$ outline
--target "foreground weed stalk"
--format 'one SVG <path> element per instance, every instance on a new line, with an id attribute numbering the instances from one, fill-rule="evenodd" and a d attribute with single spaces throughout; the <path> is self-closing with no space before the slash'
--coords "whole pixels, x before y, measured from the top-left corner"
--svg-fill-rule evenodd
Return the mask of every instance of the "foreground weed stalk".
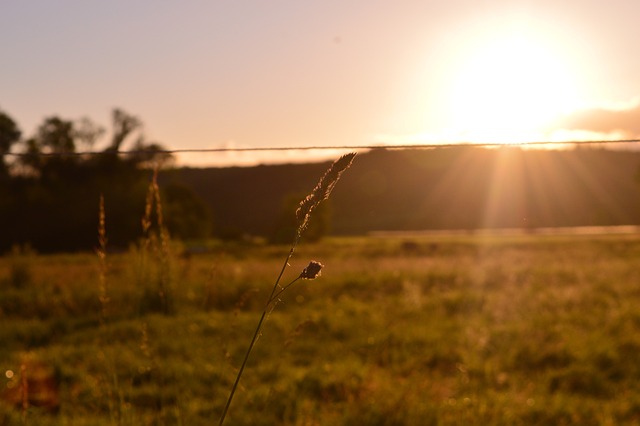
<path id="1" fill-rule="evenodd" d="M 99 200 L 98 231 L 98 246 L 95 250 L 99 260 L 99 299 L 101 308 L 100 315 L 100 323 L 99 346 L 103 348 L 107 348 L 107 342 L 106 333 L 110 300 L 107 285 L 108 264 L 107 261 L 107 241 L 105 203 L 103 194 L 101 194 Z M 113 358 L 106 349 L 99 352 L 99 356 L 103 362 L 105 367 L 105 372 L 107 379 L 105 389 L 107 394 L 110 417 L 112 424 L 116 423 L 120 424 L 122 402 L 117 407 L 114 403 L 114 391 L 118 393 L 119 388 Z"/>
<path id="2" fill-rule="evenodd" d="M 143 292 L 140 309 L 144 312 L 151 311 L 168 315 L 174 312 L 173 297 L 171 290 L 171 267 L 170 238 L 168 230 L 165 225 L 160 190 L 157 182 L 159 169 L 155 167 L 147 192 L 144 215 L 142 221 L 143 238 L 141 242 L 139 252 L 140 262 L 139 275 L 138 279 L 143 288 Z M 152 229 L 155 220 L 157 231 Z"/>
<path id="3" fill-rule="evenodd" d="M 351 164 L 356 154 L 350 153 L 344 155 L 334 162 L 321 178 L 311 193 L 301 201 L 296 212 L 297 228 L 292 245 L 263 309 L 261 316 L 231 390 L 218 425 L 222 426 L 248 360 L 259 335 L 268 312 L 274 309 L 280 295 L 300 279 L 314 279 L 319 276 L 323 265 L 313 260 L 293 281 L 284 286 L 280 286 L 280 282 L 303 233 L 307 226 L 312 212 L 322 201 L 328 199 L 331 192 L 342 174 Z"/>
<path id="4" fill-rule="evenodd" d="M 105 212 L 104 198 L 102 194 L 100 195 L 99 204 L 98 247 L 96 250 L 99 260 L 99 297 L 101 308 L 101 324 L 104 325 L 107 319 L 109 304 L 109 298 L 107 288 L 107 275 L 108 269 L 106 257 L 107 257 L 106 215 Z"/>

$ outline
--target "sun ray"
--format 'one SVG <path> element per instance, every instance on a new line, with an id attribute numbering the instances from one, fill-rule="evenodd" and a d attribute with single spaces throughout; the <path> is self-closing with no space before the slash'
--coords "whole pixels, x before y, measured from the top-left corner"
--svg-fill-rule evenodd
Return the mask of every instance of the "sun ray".
<path id="1" fill-rule="evenodd" d="M 520 189 L 525 188 L 524 181 L 523 164 L 524 160 L 521 149 L 506 147 L 498 150 L 494 157 L 494 163 L 491 168 L 491 174 L 483 216 L 482 224 L 484 228 L 509 227 L 524 228 L 528 227 L 527 218 L 527 196 Z"/>

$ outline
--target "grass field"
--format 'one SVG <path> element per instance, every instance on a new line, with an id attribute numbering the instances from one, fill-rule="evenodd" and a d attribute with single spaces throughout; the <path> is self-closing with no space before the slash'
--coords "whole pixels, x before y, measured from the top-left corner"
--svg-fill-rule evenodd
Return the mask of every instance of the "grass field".
<path id="1" fill-rule="evenodd" d="M 326 265 L 319 279 L 295 283 L 266 320 L 226 419 L 228 425 L 615 425 L 640 423 L 640 236 L 415 237 L 329 239 L 315 245 L 300 244 L 282 281 L 295 278 L 312 258 Z M 41 256 L 17 252 L 0 259 L 0 425 L 216 425 L 254 329 L 288 248 L 257 244 L 213 245 L 209 252 L 180 257 L 179 246 L 163 254 L 137 249 L 107 256 L 104 266 L 95 254 Z"/>

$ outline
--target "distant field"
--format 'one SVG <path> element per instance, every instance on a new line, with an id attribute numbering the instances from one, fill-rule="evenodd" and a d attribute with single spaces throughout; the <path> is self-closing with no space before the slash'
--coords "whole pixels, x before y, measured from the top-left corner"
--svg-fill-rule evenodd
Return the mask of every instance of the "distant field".
<path id="1" fill-rule="evenodd" d="M 295 278 L 312 258 L 326 265 L 319 279 L 296 283 L 268 317 L 245 372 L 227 418 L 228 425 L 611 425 L 640 424 L 640 236 L 634 233 L 614 235 L 405 235 L 393 237 L 339 238 L 298 246 L 283 282 Z M 216 425 L 265 301 L 288 250 L 286 246 L 211 243 L 210 251 L 186 256 L 176 244 L 165 254 L 136 248 L 126 253 L 107 254 L 105 269 L 94 254 L 40 256 L 22 252 L 0 258 L 0 425 Z"/>
<path id="2" fill-rule="evenodd" d="M 448 236 L 469 236 L 484 237 L 491 236 L 556 235 L 572 235 L 591 236 L 617 234 L 636 234 L 640 233 L 640 226 L 632 225 L 621 225 L 619 226 L 577 226 L 555 227 L 521 228 L 506 228 L 484 229 L 468 230 L 470 229 L 451 229 L 435 230 L 413 231 L 374 231 L 369 233 L 370 236 L 387 238 L 392 237 L 425 237 Z"/>

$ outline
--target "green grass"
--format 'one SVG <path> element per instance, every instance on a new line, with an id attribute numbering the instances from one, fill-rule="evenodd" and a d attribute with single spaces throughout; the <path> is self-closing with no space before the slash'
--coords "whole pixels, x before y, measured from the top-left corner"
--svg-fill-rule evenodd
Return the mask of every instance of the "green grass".
<path id="1" fill-rule="evenodd" d="M 227 417 L 228 425 L 443 425 L 454 424 L 501 425 L 611 425 L 640 423 L 640 240 L 639 236 L 482 238 L 462 236 L 403 239 L 383 238 L 338 238 L 299 246 L 284 277 L 294 278 L 313 258 L 325 264 L 321 278 L 296 285 L 282 295 L 282 302 L 267 318 Z M 217 422 L 259 316 L 288 247 L 212 245 L 212 253 L 170 258 L 171 313 L 148 309 L 149 289 L 156 289 L 153 260 L 140 261 L 139 251 L 107 255 L 106 289 L 110 299 L 106 319 L 101 321 L 99 259 L 91 254 L 41 256 L 16 253 L 0 259 L 0 425 L 209 425 Z M 58 401 L 56 414 L 30 404 L 27 410 L 10 404 L 20 383 L 20 365 L 24 364 L 26 377 L 49 383 L 49 397 Z"/>

